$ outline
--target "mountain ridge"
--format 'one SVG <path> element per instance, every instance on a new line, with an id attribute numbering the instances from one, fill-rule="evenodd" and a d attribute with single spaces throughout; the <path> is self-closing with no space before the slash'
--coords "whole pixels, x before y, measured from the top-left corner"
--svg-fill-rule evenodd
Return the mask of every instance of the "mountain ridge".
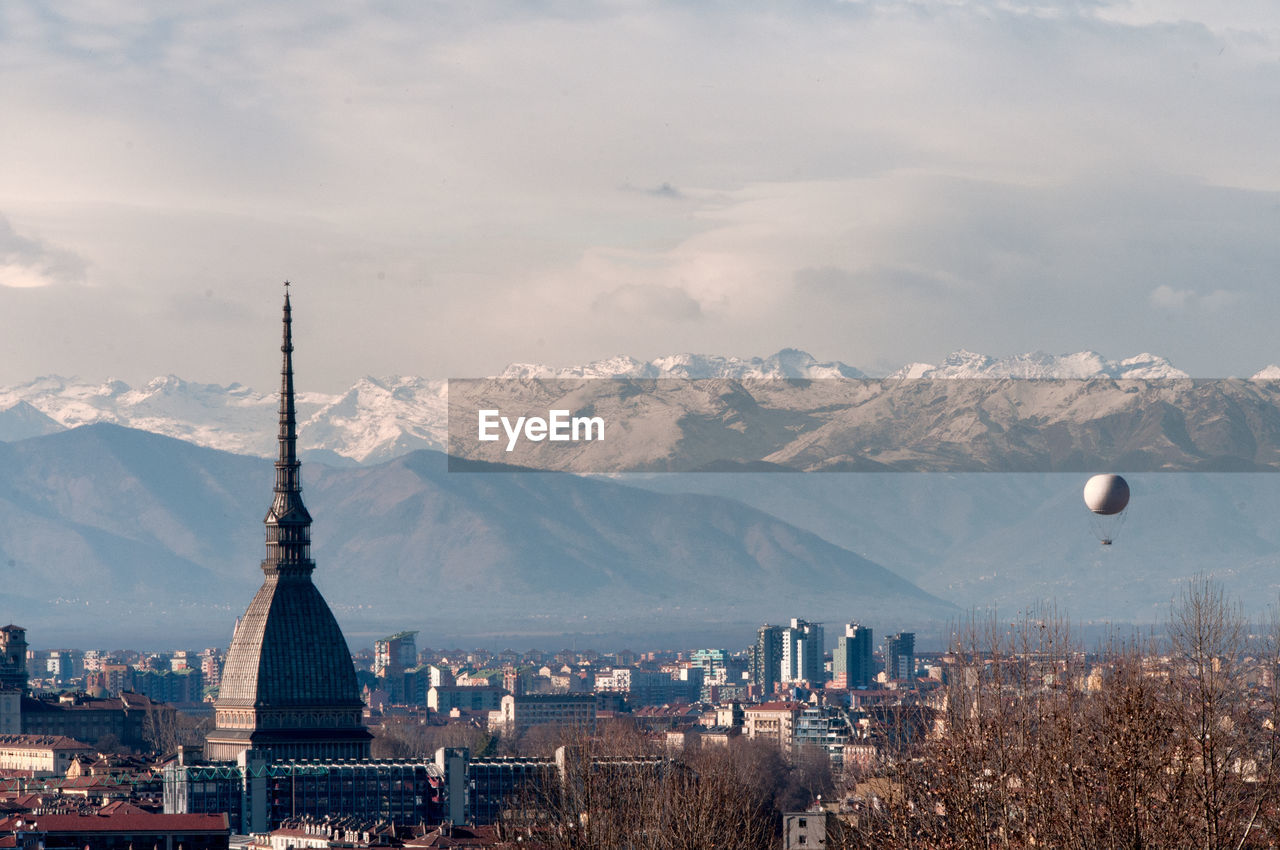
<path id="1" fill-rule="evenodd" d="M 51 375 L 0 389 L 0 440 L 12 440 L 95 422 L 107 422 L 144 430 L 235 453 L 269 457 L 274 454 L 275 391 L 260 392 L 238 383 L 224 385 L 190 382 L 173 375 L 157 377 L 136 388 L 114 378 L 97 384 Z M 447 443 L 447 381 L 411 376 L 365 377 L 340 393 L 299 392 L 297 398 L 301 449 L 306 457 L 336 464 L 373 464 L 419 448 L 443 450 Z M 784 349 L 768 357 L 741 358 L 683 353 L 642 361 L 622 355 L 579 366 L 555 367 L 536 364 L 512 364 L 497 377 L 515 380 L 583 378 L 659 378 L 753 380 L 877 379 L 840 361 L 820 361 L 800 349 Z M 1148 354 L 1112 361 L 1090 350 L 1057 356 L 1038 352 L 997 358 L 960 350 L 936 364 L 912 363 L 881 379 L 1057 378 L 1180 379 L 1188 376 L 1163 358 Z M 1280 367 L 1270 366 L 1255 373 L 1254 380 L 1280 380 Z"/>
<path id="2" fill-rule="evenodd" d="M 451 635 L 560 633 L 577 629 L 663 632 L 712 625 L 723 628 L 787 616 L 894 618 L 894 622 L 921 622 L 947 616 L 955 608 L 882 566 L 739 501 L 702 494 L 662 494 L 603 479 L 524 473 L 450 474 L 444 456 L 422 449 L 379 465 L 343 468 L 304 464 L 307 504 L 316 520 L 313 537 L 317 584 L 350 634 L 377 634 L 413 627 Z M 0 598 L 0 617 L 19 618 L 29 630 L 98 641 L 175 632 L 206 642 L 224 639 L 261 580 L 262 516 L 271 500 L 272 463 L 100 422 L 0 446 L 0 581 L 14 593 Z"/>

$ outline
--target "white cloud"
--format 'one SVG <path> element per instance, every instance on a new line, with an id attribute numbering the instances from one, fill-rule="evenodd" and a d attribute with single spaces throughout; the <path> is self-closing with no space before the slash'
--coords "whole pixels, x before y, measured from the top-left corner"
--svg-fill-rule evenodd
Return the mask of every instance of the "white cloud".
<path id="1" fill-rule="evenodd" d="M 1153 306 L 1170 311 L 1183 311 L 1187 310 L 1198 311 L 1221 311 L 1237 305 L 1241 299 L 1240 293 L 1220 288 L 1201 294 L 1192 289 L 1176 289 L 1165 284 L 1160 284 L 1149 293 L 1149 301 Z"/>
<path id="2" fill-rule="evenodd" d="M 625 315 L 632 319 L 656 319 L 664 321 L 686 321 L 701 318 L 701 305 L 680 287 L 636 284 L 624 284 L 595 298 L 590 304 L 593 311 L 610 315 Z"/>
<path id="3" fill-rule="evenodd" d="M 226 308 L 219 331 L 192 329 L 194 348 L 223 343 L 233 315 L 256 315 L 259 293 L 289 275 L 340 353 L 322 355 L 322 377 L 336 386 L 365 371 L 484 374 L 515 360 L 579 361 L 619 352 L 653 356 L 684 348 L 754 355 L 792 344 L 858 363 L 927 359 L 959 347 L 996 350 L 1093 348 L 1127 354 L 1142 312 L 1163 304 L 1164 323 L 1144 330 L 1141 345 L 1206 373 L 1246 373 L 1271 355 L 1252 322 L 1277 298 L 1262 289 L 1260 270 L 1272 263 L 1280 167 L 1276 156 L 1280 13 L 1271 4 L 1164 2 L 809 2 L 792 6 L 629 2 L 589 7 L 515 3 L 193 3 L 109 14 L 110 4 L 7 4 L 0 8 L 0 112 L 21 131 L 0 136 L 0 159 L 11 164 L 0 207 L 51 245 L 82 258 L 82 280 L 130 297 L 139 318 L 122 313 L 124 339 L 141 337 L 145 321 L 212 289 Z M 1196 308 L 1242 324 L 1228 345 L 1211 347 L 1179 317 Z M 111 371 L 144 377 L 173 370 L 150 351 L 122 349 Z M 237 345 L 210 380 L 243 380 L 259 354 Z M 833 300 L 822 309 L 796 285 L 822 269 Z M 697 322 L 628 323 L 628 309 L 689 316 L 695 304 Z M 25 281 L 49 277 L 24 259 Z M 393 301 L 393 316 L 360 308 Z"/>
<path id="4" fill-rule="evenodd" d="M 85 270 L 84 261 L 74 253 L 34 237 L 17 232 L 4 217 L 0 215 L 0 286 L 15 288 L 31 288 L 45 286 L 56 283 L 77 283 L 83 281 Z"/>
<path id="5" fill-rule="evenodd" d="M 1165 284 L 1161 284 L 1153 289 L 1148 298 L 1154 306 L 1169 310 L 1184 310 L 1189 300 L 1194 297 L 1194 292 L 1185 289 L 1177 290 Z"/>

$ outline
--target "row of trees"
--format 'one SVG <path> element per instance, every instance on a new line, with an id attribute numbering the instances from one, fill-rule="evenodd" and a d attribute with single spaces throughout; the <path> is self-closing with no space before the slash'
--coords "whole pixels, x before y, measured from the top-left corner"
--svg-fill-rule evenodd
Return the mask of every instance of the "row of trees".
<path id="1" fill-rule="evenodd" d="M 512 800 L 499 824 L 505 837 L 554 850 L 754 850 L 776 846 L 780 812 L 804 807 L 831 784 L 826 758 L 786 760 L 774 743 L 741 739 L 729 746 L 689 751 L 675 756 L 634 756 L 606 755 L 617 751 L 616 740 L 597 737 L 580 741 L 570 752 L 558 781 L 527 787 Z"/>
<path id="2" fill-rule="evenodd" d="M 1050 611 L 1009 626 L 971 624 L 957 638 L 955 669 L 938 709 L 936 733 L 910 750 L 890 754 L 874 771 L 882 779 L 876 794 L 864 794 L 859 808 L 832 847 L 920 848 L 925 847 L 1216 848 L 1275 847 L 1280 841 L 1280 694 L 1275 683 L 1280 657 L 1280 628 L 1274 623 L 1252 635 L 1240 611 L 1213 582 L 1201 579 L 1189 585 L 1173 609 L 1163 638 L 1115 640 L 1099 658 L 1089 659 L 1073 644 L 1065 620 Z"/>

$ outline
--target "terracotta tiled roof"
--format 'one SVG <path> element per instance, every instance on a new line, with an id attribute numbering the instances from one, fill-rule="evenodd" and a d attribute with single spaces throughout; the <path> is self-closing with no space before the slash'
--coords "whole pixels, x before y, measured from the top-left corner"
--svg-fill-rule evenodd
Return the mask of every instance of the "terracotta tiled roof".
<path id="1" fill-rule="evenodd" d="M 806 703 L 790 701 L 779 701 L 777 702 L 771 702 L 755 705 L 747 705 L 743 706 L 744 711 L 758 711 L 762 710 L 771 711 L 799 710 L 808 707 Z"/>
<path id="2" fill-rule="evenodd" d="M 158 833 L 181 832 L 205 832 L 230 830 L 226 814 L 158 814 L 125 812 L 116 814 L 59 815 L 43 815 L 33 818 L 32 831 L 51 833 L 97 832 L 127 832 L 131 833 L 154 832 Z"/>
<path id="3" fill-rule="evenodd" d="M 82 743 L 66 736 L 51 735 L 0 734 L 0 746 L 12 748 L 35 749 L 74 749 L 92 752 L 93 748 L 87 744 Z"/>
<path id="4" fill-rule="evenodd" d="M 487 848 L 499 846 L 496 828 L 491 826 L 436 828 L 423 835 L 403 842 L 406 848 L 437 850 L 444 848 Z"/>
<path id="5" fill-rule="evenodd" d="M 700 713 L 700 709 L 687 704 L 673 704 L 675 705 L 647 706 L 636 709 L 634 715 L 638 717 L 681 717 L 693 714 Z"/>
<path id="6" fill-rule="evenodd" d="M 103 815 L 136 814 L 153 814 L 153 813 L 126 801 L 115 801 L 103 806 L 98 810 L 98 814 Z"/>

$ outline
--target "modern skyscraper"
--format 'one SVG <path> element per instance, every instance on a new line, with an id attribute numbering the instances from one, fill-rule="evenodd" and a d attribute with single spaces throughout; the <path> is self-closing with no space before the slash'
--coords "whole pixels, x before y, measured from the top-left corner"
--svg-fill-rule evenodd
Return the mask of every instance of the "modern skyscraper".
<path id="1" fill-rule="evenodd" d="M 266 556 L 261 565 L 266 578 L 237 626 L 224 666 L 215 710 L 216 728 L 206 738 L 206 757 L 229 762 L 250 748 L 261 752 L 267 759 L 338 758 L 369 758 L 371 736 L 362 723 L 363 706 L 348 646 L 333 614 L 310 578 L 315 566 L 310 553 L 311 517 L 302 501 L 293 380 L 290 299 L 286 290 L 283 308 L 282 376 L 274 498 L 266 517 Z"/>
<path id="2" fill-rule="evenodd" d="M 804 681 L 815 687 L 821 687 L 825 680 L 823 645 L 824 639 L 824 631 L 821 625 L 793 618 L 790 626 L 783 630 L 781 668 L 781 682 Z"/>
<path id="3" fill-rule="evenodd" d="M 846 624 L 844 635 L 838 637 L 833 657 L 833 680 L 837 687 L 852 688 L 868 686 L 874 676 L 873 658 L 873 636 L 871 628 L 854 623 Z"/>
<path id="4" fill-rule="evenodd" d="M 773 693 L 779 681 L 781 668 L 783 627 L 766 624 L 758 629 L 757 641 L 751 652 L 751 678 L 753 683 L 761 688 L 764 695 Z"/>
<path id="5" fill-rule="evenodd" d="M 902 632 L 886 637 L 884 645 L 884 656 L 886 677 L 892 680 L 909 680 L 914 678 L 915 668 L 914 645 L 914 633 Z"/>

